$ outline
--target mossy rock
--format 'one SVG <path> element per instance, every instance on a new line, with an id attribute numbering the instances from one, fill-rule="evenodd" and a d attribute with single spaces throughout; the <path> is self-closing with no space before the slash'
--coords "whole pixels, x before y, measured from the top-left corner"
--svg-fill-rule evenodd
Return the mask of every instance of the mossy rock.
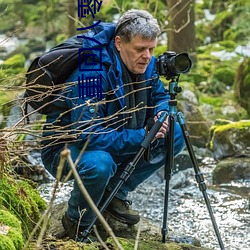
<path id="1" fill-rule="evenodd" d="M 46 202 L 42 199 L 34 187 L 28 181 L 24 180 L 17 180 L 9 176 L 2 174 L 0 180 L 0 207 L 4 207 L 17 217 L 21 222 L 22 229 L 24 238 L 27 238 L 29 234 L 33 229 L 35 225 L 39 219 L 41 215 L 41 211 L 45 210 L 46 206 Z"/>
<path id="2" fill-rule="evenodd" d="M 17 250 L 21 249 L 24 243 L 24 240 L 22 234 L 21 224 L 17 217 L 12 214 L 8 211 L 3 209 L 0 209 L 0 249 L 9 250 Z"/>
<path id="3" fill-rule="evenodd" d="M 250 120 L 244 120 L 236 122 L 231 122 L 225 125 L 215 125 L 211 127 L 210 134 L 211 138 L 209 147 L 214 153 L 214 157 L 217 159 L 221 159 L 232 156 L 250 156 L 248 151 L 247 151 L 250 146 Z"/>
<path id="4" fill-rule="evenodd" d="M 181 243 L 170 242 L 162 243 L 159 239 L 159 241 L 148 239 L 150 240 L 144 239 L 143 240 L 139 240 L 138 245 L 138 250 L 153 250 L 151 249 L 158 250 L 205 250 L 207 249 L 208 250 L 208 248 L 200 247 L 192 245 Z M 132 250 L 134 249 L 135 241 L 134 239 L 130 239 L 118 238 L 120 243 L 122 246 L 124 250 Z M 110 243 L 114 246 L 113 239 L 109 238 L 106 243 Z"/>

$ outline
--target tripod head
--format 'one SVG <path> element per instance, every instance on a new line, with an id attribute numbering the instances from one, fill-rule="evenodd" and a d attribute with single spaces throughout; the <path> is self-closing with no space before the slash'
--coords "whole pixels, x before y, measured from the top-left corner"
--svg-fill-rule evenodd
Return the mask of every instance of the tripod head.
<path id="1" fill-rule="evenodd" d="M 182 89 L 179 85 L 178 87 L 179 76 L 175 77 L 177 78 L 172 78 L 170 82 L 169 83 L 169 91 L 168 89 L 170 96 L 170 100 L 176 99 L 175 98 L 175 96 L 182 91 Z"/>

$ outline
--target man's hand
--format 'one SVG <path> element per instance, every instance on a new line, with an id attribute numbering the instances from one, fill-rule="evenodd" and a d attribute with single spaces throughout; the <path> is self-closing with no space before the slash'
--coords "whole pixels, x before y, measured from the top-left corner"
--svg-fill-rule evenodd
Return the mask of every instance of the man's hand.
<path id="1" fill-rule="evenodd" d="M 157 133 L 155 137 L 156 138 L 154 139 L 165 138 L 166 133 L 169 131 L 169 127 L 168 116 L 167 117 L 163 123 L 161 127 Z M 154 118 L 155 123 L 156 122 L 160 116 L 163 111 L 162 111 L 158 113 L 157 114 Z"/>

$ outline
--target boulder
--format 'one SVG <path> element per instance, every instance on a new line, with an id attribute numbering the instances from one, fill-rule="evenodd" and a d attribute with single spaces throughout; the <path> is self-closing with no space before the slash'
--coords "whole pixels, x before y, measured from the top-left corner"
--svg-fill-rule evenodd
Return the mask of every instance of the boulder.
<path id="1" fill-rule="evenodd" d="M 180 108 L 180 109 L 183 114 L 185 118 L 185 122 L 189 135 L 191 143 L 193 146 L 205 148 L 209 140 L 209 129 L 210 125 L 196 105 L 188 101 L 181 101 Z"/>
<path id="2" fill-rule="evenodd" d="M 213 172 L 213 183 L 216 184 L 227 183 L 234 180 L 245 179 L 250 179 L 250 158 L 243 157 L 239 158 L 233 158 L 229 157 L 219 162 L 216 166 Z"/>
<path id="3" fill-rule="evenodd" d="M 215 160 L 220 160 L 229 157 L 240 157 L 238 156 L 250 157 L 250 120 L 243 120 L 236 122 L 229 122 L 226 124 L 217 124 L 212 127 L 210 135 L 211 136 L 210 143 L 209 147 L 213 152 Z"/>

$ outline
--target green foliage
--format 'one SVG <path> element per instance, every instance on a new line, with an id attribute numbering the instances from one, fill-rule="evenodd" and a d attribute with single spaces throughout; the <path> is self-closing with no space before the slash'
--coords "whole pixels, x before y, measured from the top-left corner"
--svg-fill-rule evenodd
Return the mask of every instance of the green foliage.
<path id="1" fill-rule="evenodd" d="M 212 113 L 207 114 L 206 118 L 215 121 L 213 120 L 220 119 L 225 119 L 225 118 L 231 121 L 237 121 L 245 119 L 248 119 L 249 117 L 245 109 L 240 106 L 237 102 L 238 101 L 234 98 L 234 94 L 230 91 L 224 91 L 226 92 L 220 95 L 214 96 L 213 96 L 209 94 L 200 93 L 199 96 L 199 102 L 200 106 L 208 105 L 212 106 Z M 231 112 L 228 111 L 226 114 L 224 110 L 223 112 L 224 107 L 231 107 L 233 108 Z"/>
<path id="2" fill-rule="evenodd" d="M 167 47 L 166 49 L 166 45 L 160 45 L 156 47 L 154 51 L 154 54 L 156 57 L 164 53 L 165 51 L 166 53 Z"/>
<path id="3" fill-rule="evenodd" d="M 23 72 L 25 72 L 24 66 L 25 62 L 25 58 L 23 54 L 17 54 L 12 56 L 3 62 L 0 66 L 2 69 L 0 75 L 0 85 L 2 82 L 2 84 L 6 82 L 6 77 L 15 76 Z M 12 79 L 13 86 L 14 85 L 19 85 L 22 83 L 22 79 L 15 78 L 17 79 Z M 9 81 L 7 85 L 11 85 Z"/>
<path id="4" fill-rule="evenodd" d="M 196 4 L 196 12 L 198 15 L 198 20 L 204 19 L 203 13 L 204 9 L 215 15 L 214 20 L 199 21 L 197 25 L 197 37 L 199 42 L 205 42 L 207 37 L 211 38 L 211 42 L 226 40 L 232 40 L 238 44 L 245 45 L 249 40 L 250 34 L 250 30 L 247 23 L 250 23 L 250 17 L 249 13 L 250 9 L 250 2 L 245 0 L 234 1 L 234 0 L 225 1 L 217 0 L 215 1 L 205 0 L 200 4 Z"/>
<path id="5" fill-rule="evenodd" d="M 220 67 L 222 68 L 217 68 L 213 73 L 213 78 L 221 83 L 226 85 L 231 86 L 233 85 L 235 76 L 235 72 L 234 70 L 227 67 Z"/>
<path id="6" fill-rule="evenodd" d="M 24 55 L 20 54 L 16 54 L 4 61 L 3 65 L 2 63 L 2 68 L 3 70 L 8 69 L 12 67 L 20 68 L 24 67 L 25 62 L 25 58 Z"/>

